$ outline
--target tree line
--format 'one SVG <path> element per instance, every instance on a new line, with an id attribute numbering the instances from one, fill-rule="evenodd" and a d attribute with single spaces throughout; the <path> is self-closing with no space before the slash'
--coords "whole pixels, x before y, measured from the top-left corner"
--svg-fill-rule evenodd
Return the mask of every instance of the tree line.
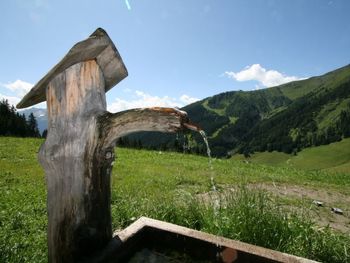
<path id="1" fill-rule="evenodd" d="M 177 152 L 202 155 L 207 155 L 207 149 L 204 143 L 198 143 L 198 141 L 204 140 L 198 134 L 190 132 L 180 132 L 175 135 L 173 134 L 164 134 L 157 132 L 148 132 L 146 133 L 142 132 L 122 137 L 117 140 L 117 146 L 129 148 L 150 150 L 165 151 Z M 152 142 L 147 143 L 149 138 L 161 138 L 157 144 Z M 143 136 L 147 135 L 146 138 Z"/>
<path id="2" fill-rule="evenodd" d="M 37 120 L 32 112 L 27 119 L 24 114 L 20 114 L 13 105 L 11 106 L 8 101 L 4 99 L 0 101 L 0 136 L 6 136 L 29 137 L 41 137 L 38 127 Z"/>

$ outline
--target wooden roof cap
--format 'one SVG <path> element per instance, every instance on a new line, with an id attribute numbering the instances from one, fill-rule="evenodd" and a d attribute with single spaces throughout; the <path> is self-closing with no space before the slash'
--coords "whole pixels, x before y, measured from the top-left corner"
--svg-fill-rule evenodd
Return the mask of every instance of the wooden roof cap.
<path id="1" fill-rule="evenodd" d="M 111 39 L 109 37 L 107 33 L 102 28 L 98 28 L 90 36 L 90 37 L 74 45 L 59 63 L 54 66 L 22 99 L 16 106 L 18 108 L 25 108 L 36 104 L 46 100 L 46 88 L 51 80 L 58 74 L 62 72 L 69 67 L 80 62 L 95 59 L 101 68 L 105 81 L 105 90 L 106 92 L 126 77 L 127 77 L 128 73 L 123 61 Z"/>

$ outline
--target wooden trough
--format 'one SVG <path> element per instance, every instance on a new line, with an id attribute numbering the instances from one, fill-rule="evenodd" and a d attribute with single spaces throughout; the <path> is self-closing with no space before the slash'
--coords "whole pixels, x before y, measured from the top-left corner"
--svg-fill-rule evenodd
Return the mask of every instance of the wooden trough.
<path id="1" fill-rule="evenodd" d="M 47 184 L 48 238 L 48 254 L 50 263 L 92 262 L 127 262 L 133 259 L 134 254 L 143 249 L 156 250 L 165 250 L 170 249 L 181 253 L 186 252 L 190 258 L 204 259 L 195 262 L 310 262 L 300 258 L 195 231 L 163 222 L 142 218 L 116 236 L 112 236 L 110 200 L 110 177 L 114 160 L 115 140 L 132 132 L 143 131 L 175 132 L 187 128 L 193 128 L 189 121 L 186 113 L 172 108 L 157 108 L 135 109 L 113 114 L 106 111 L 106 102 L 105 93 L 128 75 L 126 68 L 115 46 L 105 31 L 99 27 L 89 38 L 74 45 L 64 58 L 46 74 L 18 104 L 16 108 L 25 108 L 46 101 L 48 114 L 48 132 L 47 137 L 39 152 L 39 160 L 45 171 Z"/>
<path id="2" fill-rule="evenodd" d="M 86 262 L 101 262 L 115 263 L 119 262 L 128 263 L 148 262 L 156 263 L 193 262 L 241 263 L 275 263 L 279 262 L 290 263 L 311 263 L 316 261 L 314 261 L 280 252 L 217 236 L 157 220 L 142 217 L 126 228 L 116 233 L 106 250 L 101 255 Z"/>

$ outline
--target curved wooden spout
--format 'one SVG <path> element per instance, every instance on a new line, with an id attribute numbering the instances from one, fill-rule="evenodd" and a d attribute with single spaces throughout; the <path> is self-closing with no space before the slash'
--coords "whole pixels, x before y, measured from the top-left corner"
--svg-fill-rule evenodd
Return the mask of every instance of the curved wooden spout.
<path id="1" fill-rule="evenodd" d="M 154 108 L 133 109 L 113 114 L 109 113 L 106 113 L 99 117 L 98 121 L 101 129 L 100 133 L 103 134 L 104 139 L 104 147 L 111 147 L 117 139 L 134 132 L 145 131 L 155 131 L 173 133 L 185 129 L 189 120 L 186 112 L 174 108 L 170 108 L 152 107 Z"/>

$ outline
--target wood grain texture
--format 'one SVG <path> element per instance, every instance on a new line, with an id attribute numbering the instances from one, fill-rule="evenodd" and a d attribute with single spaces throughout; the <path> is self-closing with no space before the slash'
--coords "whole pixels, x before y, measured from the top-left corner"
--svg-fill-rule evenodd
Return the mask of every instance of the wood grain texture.
<path id="1" fill-rule="evenodd" d="M 75 262 L 81 258 L 90 255 L 105 246 L 111 238 L 110 196 L 110 175 L 112 158 L 107 159 L 104 157 L 107 151 L 113 152 L 113 149 L 100 149 L 97 116 L 105 111 L 106 106 L 103 73 L 94 60 L 74 65 L 58 75 L 51 81 L 47 90 L 48 105 L 48 136 L 39 153 L 39 159 L 45 170 L 48 190 L 47 204 L 48 208 L 48 234 L 49 262 Z"/>
<path id="2" fill-rule="evenodd" d="M 165 108 L 136 109 L 113 114 L 106 111 L 105 82 L 103 72 L 96 60 L 89 60 L 71 66 L 51 80 L 46 91 L 48 115 L 48 135 L 39 152 L 39 160 L 45 171 L 48 191 L 47 203 L 48 217 L 48 234 L 49 262 L 60 263 L 79 262 L 98 254 L 105 248 L 112 237 L 110 202 L 110 179 L 116 139 L 130 133 L 140 131 L 151 131 L 174 132 L 183 129 L 188 121 L 186 113 L 175 109 Z"/>
<path id="3" fill-rule="evenodd" d="M 118 51 L 106 32 L 102 28 L 98 28 L 87 39 L 77 43 L 72 47 L 62 60 L 51 69 L 31 90 L 16 106 L 18 109 L 28 107 L 44 101 L 46 100 L 45 91 L 51 80 L 55 78 L 59 74 L 71 66 L 80 62 L 96 59 L 102 70 L 104 77 L 105 84 L 104 84 L 106 92 L 128 75 L 127 70 Z"/>
<path id="4" fill-rule="evenodd" d="M 104 145 L 107 147 L 113 146 L 116 140 L 131 133 L 142 131 L 153 131 L 173 133 L 185 129 L 186 125 L 189 121 L 187 113 L 173 108 L 161 108 L 155 107 L 153 108 L 134 109 L 112 114 L 107 112 L 99 117 L 100 133 L 104 139 Z"/>

